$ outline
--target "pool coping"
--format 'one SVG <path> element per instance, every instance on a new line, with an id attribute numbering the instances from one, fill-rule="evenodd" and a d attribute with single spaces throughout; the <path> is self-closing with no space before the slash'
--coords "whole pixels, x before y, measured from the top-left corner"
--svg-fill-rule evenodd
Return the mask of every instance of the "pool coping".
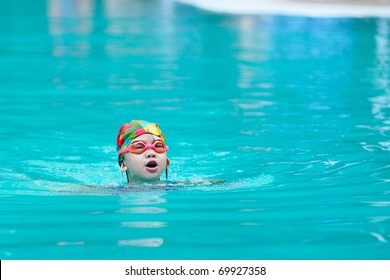
<path id="1" fill-rule="evenodd" d="M 390 17 L 390 1 L 386 0 L 377 0 L 373 1 L 368 4 L 367 1 L 352 2 L 351 0 L 328 1 L 320 0 L 308 0 L 304 1 L 294 0 L 272 0 L 272 3 L 268 0 L 187 0 L 175 0 L 180 3 L 195 6 L 202 9 L 214 12 L 236 14 L 252 14 L 275 15 L 297 16 L 316 17 L 352 17 L 356 18 L 367 17 Z"/>

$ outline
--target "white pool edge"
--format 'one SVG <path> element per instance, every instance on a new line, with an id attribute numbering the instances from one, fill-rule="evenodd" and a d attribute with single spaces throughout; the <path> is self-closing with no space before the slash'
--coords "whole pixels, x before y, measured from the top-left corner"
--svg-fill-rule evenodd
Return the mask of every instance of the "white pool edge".
<path id="1" fill-rule="evenodd" d="M 367 17 L 390 17 L 390 5 L 374 5 L 352 4 L 338 4 L 302 3 L 285 0 L 176 0 L 177 2 L 194 6 L 206 10 L 223 13 L 238 14 L 251 14 L 274 15 L 299 16 L 312 17 L 352 17 L 356 18 Z"/>

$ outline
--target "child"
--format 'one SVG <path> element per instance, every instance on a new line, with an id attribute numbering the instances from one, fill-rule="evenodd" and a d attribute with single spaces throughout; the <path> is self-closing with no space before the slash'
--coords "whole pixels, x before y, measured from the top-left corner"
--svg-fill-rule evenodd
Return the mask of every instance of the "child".
<path id="1" fill-rule="evenodd" d="M 168 147 L 164 136 L 158 125 L 156 123 L 152 123 L 142 120 L 132 120 L 130 123 L 122 125 L 117 136 L 117 141 L 118 161 L 121 171 L 126 173 L 128 183 L 135 183 L 139 182 L 154 183 L 158 182 L 162 173 L 165 171 L 167 180 L 168 174 L 167 169 L 170 163 L 167 153 Z M 225 182 L 225 180 L 191 180 L 189 181 L 168 182 L 171 184 L 183 183 L 210 184 Z"/>
<path id="2" fill-rule="evenodd" d="M 132 120 L 130 123 L 122 125 L 117 136 L 117 141 L 118 161 L 121 171 L 126 173 L 128 183 L 137 182 L 146 182 L 151 183 L 159 181 L 161 174 L 165 171 L 167 177 L 167 169 L 170 163 L 167 153 L 168 147 L 165 138 L 157 124 L 148 122 L 143 120 Z"/>

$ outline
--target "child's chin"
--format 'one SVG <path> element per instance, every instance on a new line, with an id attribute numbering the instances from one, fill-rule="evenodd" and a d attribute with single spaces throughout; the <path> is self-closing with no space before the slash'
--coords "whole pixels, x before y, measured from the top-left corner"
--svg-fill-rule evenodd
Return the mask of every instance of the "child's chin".
<path id="1" fill-rule="evenodd" d="M 157 174 L 149 174 L 148 176 L 144 176 L 141 178 L 140 179 L 145 182 L 151 182 L 159 180 L 161 174 L 155 173 Z"/>

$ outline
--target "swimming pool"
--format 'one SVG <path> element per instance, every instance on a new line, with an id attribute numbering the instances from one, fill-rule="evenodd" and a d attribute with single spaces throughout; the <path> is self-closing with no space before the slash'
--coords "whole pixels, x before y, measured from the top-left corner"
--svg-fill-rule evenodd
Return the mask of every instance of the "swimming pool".
<path id="1" fill-rule="evenodd" d="M 169 1 L 51 1 L 36 3 L 9 1 L 1 11 L 0 80 L 1 155 L 0 180 L 0 259 L 390 259 L 390 151 L 389 18 L 308 18 L 304 17 L 231 15 L 207 12 Z M 226 179 L 226 183 L 213 185 L 199 184 L 127 188 L 119 187 L 125 180 L 120 173 L 116 162 L 115 139 L 120 125 L 133 119 L 143 119 L 158 122 L 167 138 L 171 162 L 169 180 Z"/>

